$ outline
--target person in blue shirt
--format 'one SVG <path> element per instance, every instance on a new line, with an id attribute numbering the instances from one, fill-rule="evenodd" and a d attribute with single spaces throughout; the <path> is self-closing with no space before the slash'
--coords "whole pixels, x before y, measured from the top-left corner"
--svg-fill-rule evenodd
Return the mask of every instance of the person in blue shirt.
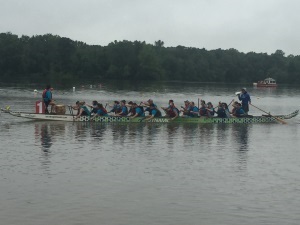
<path id="1" fill-rule="evenodd" d="M 53 99 L 52 98 L 51 85 L 47 85 L 42 94 L 43 101 L 45 105 L 45 114 L 49 114 L 48 107 L 50 105 L 51 105 L 51 109 L 50 113 L 53 113 L 53 109 L 55 108 L 55 103 Z"/>
<path id="2" fill-rule="evenodd" d="M 113 107 L 110 111 L 110 114 L 112 112 L 116 114 L 120 113 L 122 110 L 121 109 L 120 102 L 118 101 L 114 101 L 114 103 Z"/>
<path id="3" fill-rule="evenodd" d="M 192 101 L 191 103 L 190 101 L 191 111 L 189 112 L 189 116 L 192 117 L 199 117 L 199 109 L 196 105 L 195 107 L 195 103 Z"/>
<path id="4" fill-rule="evenodd" d="M 155 117 L 161 117 L 162 114 L 161 113 L 159 109 L 153 104 L 153 103 L 149 105 L 149 107 L 151 114 L 144 120 L 147 121 L 153 119 Z"/>
<path id="5" fill-rule="evenodd" d="M 141 106 L 146 107 L 146 109 L 144 111 L 149 113 L 150 116 L 152 111 L 150 108 L 150 105 L 153 104 L 155 108 L 156 107 L 157 109 L 157 105 L 155 104 L 154 103 L 152 99 L 150 99 L 146 102 L 141 102 Z"/>
<path id="6" fill-rule="evenodd" d="M 86 104 L 85 105 L 91 108 L 91 114 L 96 114 L 98 110 L 98 103 L 95 99 L 93 102 L 92 100 L 92 105 Z"/>
<path id="7" fill-rule="evenodd" d="M 233 116 L 238 117 L 242 117 L 247 115 L 243 109 L 241 104 L 239 103 L 238 103 L 235 105 L 236 109 L 233 115 Z"/>
<path id="8" fill-rule="evenodd" d="M 128 108 L 126 106 L 126 102 L 127 101 L 123 100 L 121 102 L 121 112 L 116 114 L 116 116 L 127 116 L 128 114 Z"/>
<path id="9" fill-rule="evenodd" d="M 140 117 L 145 117 L 145 114 L 142 106 L 138 106 L 136 103 L 133 103 L 132 106 L 135 110 L 135 114 L 134 115 L 133 114 L 131 118 Z"/>
<path id="10" fill-rule="evenodd" d="M 241 90 L 241 94 L 238 94 L 238 97 L 241 102 L 242 102 L 241 104 L 243 109 L 246 115 L 247 113 L 248 115 L 249 109 L 249 104 L 251 104 L 251 99 L 249 94 L 246 90 L 246 88 L 242 88 Z"/>
<path id="11" fill-rule="evenodd" d="M 101 103 L 98 103 L 97 105 L 97 109 L 98 109 L 96 114 L 94 114 L 94 115 L 91 119 L 92 121 L 95 117 L 100 116 L 108 116 L 107 110 L 105 109 Z"/>
<path id="12" fill-rule="evenodd" d="M 88 108 L 85 104 L 85 102 L 81 102 L 77 101 L 76 104 L 76 106 L 72 107 L 73 109 L 78 110 L 77 115 L 75 118 L 75 119 L 80 117 L 81 116 L 90 116 L 91 114 L 91 113 Z"/>

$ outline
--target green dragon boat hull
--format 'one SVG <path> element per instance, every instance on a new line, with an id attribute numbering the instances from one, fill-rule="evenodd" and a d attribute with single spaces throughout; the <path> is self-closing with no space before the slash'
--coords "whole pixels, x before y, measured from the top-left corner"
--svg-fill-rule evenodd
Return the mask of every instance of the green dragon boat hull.
<path id="1" fill-rule="evenodd" d="M 183 117 L 179 117 L 173 120 L 169 118 L 165 117 L 159 117 L 148 120 L 144 117 L 138 117 L 134 118 L 126 117 L 118 117 L 114 116 L 98 117 L 94 118 L 94 120 L 90 120 L 90 117 L 86 116 L 82 116 L 79 118 L 75 119 L 75 117 L 71 115 L 62 115 L 40 114 L 30 113 L 16 112 L 1 110 L 4 112 L 6 112 L 13 116 L 19 117 L 36 120 L 58 121 L 81 122 L 109 123 L 181 123 L 204 124 L 209 124 L 207 123 L 216 124 L 224 123 L 227 124 L 238 123 L 242 124 L 259 123 L 274 123 L 278 122 L 276 118 L 279 118 L 284 120 L 293 118 L 299 114 L 299 110 L 287 115 L 282 115 L 270 116 L 266 115 L 258 116 L 236 117 L 226 118 L 210 117 L 212 118 L 207 117 L 189 118 Z"/>

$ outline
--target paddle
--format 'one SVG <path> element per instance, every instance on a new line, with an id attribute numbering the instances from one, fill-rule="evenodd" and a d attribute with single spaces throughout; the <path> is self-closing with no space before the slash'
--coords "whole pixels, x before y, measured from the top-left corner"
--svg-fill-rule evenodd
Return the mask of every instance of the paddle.
<path id="1" fill-rule="evenodd" d="M 269 113 L 257 107 L 250 103 L 249 102 L 250 105 L 256 108 L 265 113 L 274 118 L 278 121 L 282 123 L 283 124 L 287 124 L 287 122 L 282 119 L 272 115 Z"/>
<path id="2" fill-rule="evenodd" d="M 68 105 L 69 110 L 71 115 L 72 115 L 74 121 L 74 118 L 73 109 L 71 105 Z"/>

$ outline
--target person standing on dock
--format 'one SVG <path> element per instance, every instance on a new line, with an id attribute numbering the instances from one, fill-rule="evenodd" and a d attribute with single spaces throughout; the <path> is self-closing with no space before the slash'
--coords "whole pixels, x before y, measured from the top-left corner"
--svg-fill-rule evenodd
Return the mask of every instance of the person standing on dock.
<path id="1" fill-rule="evenodd" d="M 249 111 L 249 104 L 251 104 L 251 99 L 249 94 L 246 90 L 246 88 L 242 88 L 241 91 L 240 95 L 239 93 L 238 96 L 239 99 L 242 103 L 242 108 L 247 116 L 248 113 Z"/>

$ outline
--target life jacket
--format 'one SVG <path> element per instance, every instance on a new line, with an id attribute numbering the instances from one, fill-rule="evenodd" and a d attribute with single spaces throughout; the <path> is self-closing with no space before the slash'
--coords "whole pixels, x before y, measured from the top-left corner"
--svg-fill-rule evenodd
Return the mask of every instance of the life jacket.
<path id="1" fill-rule="evenodd" d="M 145 116 L 143 107 L 139 106 L 135 109 L 135 113 L 134 116 L 137 112 L 138 114 L 138 116 Z M 138 109 L 140 110 L 137 110 Z"/>
<path id="2" fill-rule="evenodd" d="M 52 94 L 50 90 L 48 89 L 44 89 L 43 94 L 42 92 L 42 97 L 45 101 L 46 100 L 50 101 L 52 97 Z M 50 99 L 47 97 L 47 93 L 49 90 L 51 98 Z"/>
<path id="3" fill-rule="evenodd" d="M 131 115 L 135 115 L 136 113 L 136 108 L 132 108 L 132 106 L 129 111 L 130 114 L 131 112 Z"/>
<path id="4" fill-rule="evenodd" d="M 207 115 L 207 109 L 205 107 L 201 107 L 199 110 L 200 116 L 204 116 Z"/>
<path id="5" fill-rule="evenodd" d="M 237 109 L 235 112 L 235 116 L 237 116 L 237 117 L 245 115 L 245 113 L 243 109 L 241 108 Z"/>
<path id="6" fill-rule="evenodd" d="M 208 113 L 212 116 L 214 116 L 215 111 L 214 108 L 209 109 L 213 111 L 211 111 L 207 110 L 207 114 Z"/>
<path id="7" fill-rule="evenodd" d="M 199 116 L 198 112 L 199 114 L 199 110 L 197 106 L 191 107 L 191 110 L 189 110 L 193 112 L 191 113 L 190 111 L 188 115 L 192 117 L 198 117 Z"/>
<path id="8" fill-rule="evenodd" d="M 179 114 L 179 110 L 175 107 L 170 107 L 168 111 L 167 110 L 167 114 L 171 117 L 175 117 L 176 115 L 176 113 L 174 111 L 178 112 L 177 113 L 178 116 Z"/>
<path id="9" fill-rule="evenodd" d="M 84 105 L 79 108 L 82 108 L 84 110 L 82 114 L 83 115 L 85 115 L 90 116 L 91 114 L 91 113 L 88 108 Z"/>
<path id="10" fill-rule="evenodd" d="M 122 107 L 120 112 L 123 112 L 122 115 L 123 116 L 127 116 L 128 114 L 128 108 L 125 106 Z M 123 110 L 125 107 L 125 111 L 124 113 Z"/>
<path id="11" fill-rule="evenodd" d="M 155 113 L 154 117 L 161 117 L 162 115 L 160 110 L 156 108 L 152 109 L 150 109 L 149 115 L 151 115 L 154 113 L 151 111 L 156 110 L 156 115 Z M 151 113 L 152 114 L 150 114 L 150 113 Z"/>
<path id="12" fill-rule="evenodd" d="M 138 106 L 138 108 L 140 108 L 142 113 L 144 113 L 144 108 L 142 106 Z"/>
<path id="13" fill-rule="evenodd" d="M 107 116 L 107 112 L 105 108 L 100 108 L 97 110 L 97 114 L 101 116 Z M 100 114 L 99 112 L 100 110 Z"/>
<path id="14" fill-rule="evenodd" d="M 102 109 L 105 115 L 106 113 L 107 115 L 107 110 L 103 107 Z"/>
<path id="15" fill-rule="evenodd" d="M 46 93 L 48 90 L 49 89 L 44 89 L 42 94 L 42 98 L 46 98 Z"/>
<path id="16" fill-rule="evenodd" d="M 227 116 L 224 108 L 220 107 L 220 109 L 219 107 L 217 111 L 218 117 L 222 118 L 226 118 Z"/>
<path id="17" fill-rule="evenodd" d="M 116 106 L 115 104 L 110 112 L 114 112 L 116 114 L 121 112 L 122 110 L 119 104 L 116 104 Z"/>

